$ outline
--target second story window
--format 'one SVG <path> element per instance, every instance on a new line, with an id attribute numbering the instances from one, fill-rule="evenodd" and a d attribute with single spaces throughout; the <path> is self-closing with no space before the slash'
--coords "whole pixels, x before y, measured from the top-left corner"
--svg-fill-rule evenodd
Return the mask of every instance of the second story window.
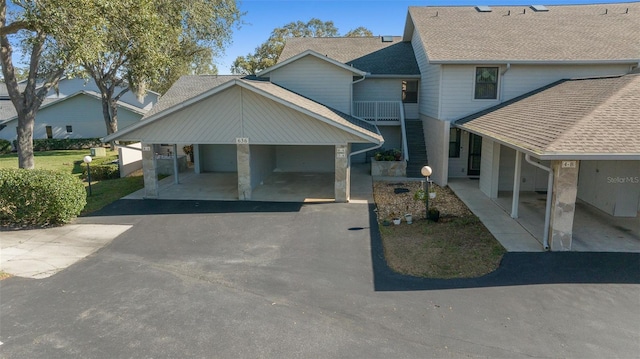
<path id="1" fill-rule="evenodd" d="M 498 67 L 477 67 L 475 75 L 475 90 L 474 99 L 489 99 L 493 100 L 497 99 L 498 93 Z"/>
<path id="2" fill-rule="evenodd" d="M 403 103 L 418 103 L 418 80 L 408 80 L 402 82 L 402 99 Z"/>

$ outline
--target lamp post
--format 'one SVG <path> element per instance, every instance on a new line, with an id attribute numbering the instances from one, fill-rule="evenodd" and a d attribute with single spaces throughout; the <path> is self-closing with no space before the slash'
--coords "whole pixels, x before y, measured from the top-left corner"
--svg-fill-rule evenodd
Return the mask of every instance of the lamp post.
<path id="1" fill-rule="evenodd" d="M 90 164 L 92 161 L 92 157 L 88 155 L 83 158 L 84 163 L 86 163 L 87 167 L 88 178 L 89 188 L 89 196 L 93 195 L 92 194 L 91 181 L 90 168 Z"/>
<path id="2" fill-rule="evenodd" d="M 427 166 L 423 166 L 421 170 L 421 174 L 426 178 L 425 189 L 424 187 L 425 201 L 425 219 L 429 219 L 429 212 L 428 214 L 429 208 L 429 177 L 432 173 L 432 171 L 431 167 Z"/>

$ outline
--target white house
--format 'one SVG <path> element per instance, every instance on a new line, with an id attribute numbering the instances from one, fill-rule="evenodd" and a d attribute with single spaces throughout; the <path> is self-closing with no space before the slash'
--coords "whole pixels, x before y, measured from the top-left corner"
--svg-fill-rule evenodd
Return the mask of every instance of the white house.
<path id="1" fill-rule="evenodd" d="M 424 125 L 429 163 L 434 170 L 434 180 L 443 186 L 454 177 L 479 177 L 479 187 L 488 197 L 497 198 L 500 191 L 511 191 L 513 196 L 512 217 L 518 217 L 518 195 L 520 191 L 548 191 L 546 218 L 545 243 L 559 250 L 570 247 L 575 202 L 578 198 L 612 215 L 637 217 L 640 206 L 640 140 L 640 124 L 638 120 L 638 76 L 630 74 L 640 64 L 640 3 L 563 6 L 455 7 L 410 7 L 403 39 L 412 43 L 422 75 L 421 87 L 420 116 Z M 611 183 L 611 179 L 623 179 L 621 183 Z M 568 80 L 587 77 L 591 80 Z"/>
<path id="2" fill-rule="evenodd" d="M 77 79 L 65 79 L 61 80 L 57 89 L 51 89 L 37 113 L 33 135 L 34 139 L 59 138 L 99 138 L 106 135 L 106 127 L 104 119 L 100 92 L 93 80 Z M 118 100 L 118 126 L 123 128 L 133 124 L 142 118 L 158 100 L 159 94 L 148 91 L 142 102 L 138 101 L 135 95 L 129 91 Z M 0 87 L 0 138 L 12 141 L 16 139 L 17 114 L 7 92 L 6 87 L 3 83 Z"/>
<path id="3" fill-rule="evenodd" d="M 350 192 L 350 165 L 354 162 L 365 162 L 365 152 L 381 147 L 387 141 L 394 147 L 406 147 L 405 124 L 405 112 L 417 119 L 417 83 L 419 75 L 412 48 L 397 37 L 352 38 L 310 39 L 310 45 L 298 52 L 295 39 L 287 43 L 278 64 L 259 73 L 257 77 L 219 76 L 190 76 L 181 78 L 140 122 L 104 139 L 109 140 L 143 141 L 147 197 L 157 197 L 158 191 L 155 175 L 160 144 L 194 145 L 195 173 L 217 172 L 236 173 L 238 185 L 237 198 L 250 199 L 253 190 L 272 172 L 334 173 L 334 199 L 339 202 L 349 201 Z M 389 66 L 389 57 L 395 54 L 400 60 L 395 62 L 397 66 Z M 421 156 L 426 156 L 423 146 Z"/>
<path id="4" fill-rule="evenodd" d="M 184 77 L 176 83 L 143 120 L 104 139 L 143 141 L 146 197 L 158 197 L 155 159 L 161 144 L 194 145 L 195 173 L 228 172 L 237 174 L 237 198 L 250 200 L 252 191 L 273 171 L 334 172 L 335 201 L 349 201 L 350 163 L 367 161 L 366 152 L 382 147 L 402 149 L 408 176 L 419 176 L 419 167 L 430 164 L 435 182 L 444 186 L 451 178 L 479 178 L 479 187 L 491 199 L 508 190 L 513 198 L 512 216 L 517 217 L 519 191 L 547 191 L 545 246 L 563 250 L 570 244 L 575 202 L 581 200 L 613 216 L 637 216 L 640 205 L 640 164 L 637 67 L 640 63 L 640 2 L 602 5 L 477 7 L 409 7 L 403 37 L 388 36 L 357 38 L 289 38 L 277 64 L 251 77 L 225 76 Z"/>

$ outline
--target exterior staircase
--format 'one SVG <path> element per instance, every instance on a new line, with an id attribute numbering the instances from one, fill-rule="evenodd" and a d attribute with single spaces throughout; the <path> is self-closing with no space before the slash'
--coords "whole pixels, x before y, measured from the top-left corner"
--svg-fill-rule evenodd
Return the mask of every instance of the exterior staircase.
<path id="1" fill-rule="evenodd" d="M 406 175 L 411 178 L 421 178 L 423 177 L 420 171 L 422 167 L 427 164 L 427 154 L 422 123 L 423 122 L 417 119 L 415 120 L 406 120 L 405 123 L 407 143 L 409 156 L 409 160 L 407 164 Z"/>

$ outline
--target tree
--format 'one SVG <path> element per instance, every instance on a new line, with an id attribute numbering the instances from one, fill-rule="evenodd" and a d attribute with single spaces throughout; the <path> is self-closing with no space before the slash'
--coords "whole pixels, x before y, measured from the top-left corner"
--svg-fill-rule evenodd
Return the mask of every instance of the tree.
<path id="1" fill-rule="evenodd" d="M 373 33 L 368 29 L 364 27 L 361 26 L 357 28 L 352 30 L 351 30 L 344 35 L 344 37 L 368 37 L 373 36 Z"/>
<path id="2" fill-rule="evenodd" d="M 237 57 L 233 63 L 231 68 L 231 72 L 237 74 L 252 74 L 276 64 L 284 46 L 286 39 L 294 37 L 335 37 L 340 35 L 332 20 L 324 22 L 316 18 L 312 18 L 309 22 L 305 23 L 301 21 L 292 22 L 279 28 L 275 28 L 267 40 L 256 48 L 254 52 L 246 55 Z M 350 31 L 346 35 L 353 36 L 370 36 L 371 31 L 363 27 L 358 28 Z"/>
<path id="3" fill-rule="evenodd" d="M 95 2 L 83 0 L 34 0 L 12 1 L 12 8 L 9 12 L 7 0 L 0 0 L 0 61 L 3 75 L 9 96 L 17 112 L 18 122 L 17 134 L 18 164 L 20 168 L 34 169 L 33 144 L 33 132 L 36 114 L 43 100 L 50 89 L 58 84 L 66 68 L 75 61 L 87 61 L 100 52 L 103 44 L 93 29 L 102 25 L 102 21 Z M 18 87 L 19 72 L 13 63 L 13 42 L 18 43 L 28 60 L 28 75 L 23 90 Z"/>
<path id="4" fill-rule="evenodd" d="M 107 47 L 97 60 L 80 63 L 86 71 L 94 80 L 101 92 L 103 111 L 107 134 L 117 131 L 117 102 L 126 92 L 133 90 L 139 97 L 143 97 L 148 85 L 156 86 L 163 93 L 180 75 L 194 73 L 218 73 L 212 62 L 213 56 L 223 49 L 231 38 L 231 28 L 239 19 L 241 15 L 234 0 L 194 0 L 186 1 L 164 0 L 120 0 L 103 7 L 103 16 L 106 20 L 105 26 L 100 29 L 106 41 Z M 116 93 L 117 88 L 123 89 Z"/>

